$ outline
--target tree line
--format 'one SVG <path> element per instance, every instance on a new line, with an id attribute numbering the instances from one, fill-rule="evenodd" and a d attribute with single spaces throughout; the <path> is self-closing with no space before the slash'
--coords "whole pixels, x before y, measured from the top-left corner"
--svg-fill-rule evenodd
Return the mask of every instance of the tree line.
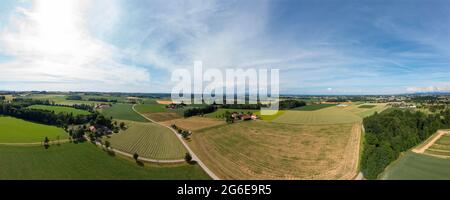
<path id="1" fill-rule="evenodd" d="M 231 109 L 246 109 L 255 110 L 260 109 L 264 107 L 268 107 L 268 105 L 258 103 L 256 104 L 225 104 L 221 106 L 222 108 Z M 291 109 L 304 106 L 306 105 L 306 102 L 293 99 L 287 99 L 279 102 L 279 109 L 283 109 L 283 110 L 287 109 Z"/>
<path id="2" fill-rule="evenodd" d="M 92 101 L 103 102 L 107 102 L 115 103 L 119 102 L 115 99 L 99 98 L 88 98 L 88 101 Z"/>
<path id="3" fill-rule="evenodd" d="M 27 107 L 34 105 L 57 105 L 47 100 L 21 99 L 15 99 L 10 103 L 4 102 L 0 102 L 0 115 L 4 115 L 18 118 L 26 120 L 40 123 L 49 125 L 53 125 L 61 127 L 65 127 L 69 125 L 76 124 L 84 124 L 96 119 L 99 113 L 93 111 L 92 106 L 86 105 L 79 105 L 67 106 L 70 107 L 87 110 L 92 113 L 88 115 L 74 115 L 71 113 L 55 113 L 54 111 L 37 109 L 31 109 Z"/>
<path id="4" fill-rule="evenodd" d="M 369 179 L 376 179 L 380 173 L 382 173 L 388 165 L 399 157 L 400 153 L 405 151 L 417 145 L 427 139 L 439 129 L 448 128 L 450 127 L 450 110 L 444 110 L 436 114 L 425 114 L 422 112 L 416 112 L 407 110 L 391 109 L 380 114 L 376 114 L 372 116 L 365 118 L 363 122 L 365 130 L 365 140 L 361 164 L 362 171 L 365 177 Z"/>
<path id="5" fill-rule="evenodd" d="M 202 115 L 204 114 L 211 113 L 217 110 L 217 107 L 213 105 L 209 105 L 205 107 L 195 108 L 190 108 L 185 110 L 184 113 L 184 117 L 189 117 L 197 115 Z"/>

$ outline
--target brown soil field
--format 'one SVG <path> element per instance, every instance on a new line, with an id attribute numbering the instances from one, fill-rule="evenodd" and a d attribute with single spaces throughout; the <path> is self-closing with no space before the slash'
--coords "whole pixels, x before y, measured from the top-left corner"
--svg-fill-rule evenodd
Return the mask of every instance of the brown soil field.
<path id="1" fill-rule="evenodd" d="M 262 121 L 247 121 L 224 126 L 219 126 L 198 131 L 193 134 L 189 144 L 203 162 L 218 176 L 223 179 L 353 179 L 357 174 L 361 128 L 361 123 L 325 125 L 303 125 L 274 123 Z"/>
<path id="2" fill-rule="evenodd" d="M 166 112 L 164 113 L 149 113 L 143 114 L 147 117 L 155 121 L 159 122 L 172 120 L 181 118 L 183 118 L 176 113 Z"/>
<path id="3" fill-rule="evenodd" d="M 225 121 L 211 118 L 203 117 L 195 117 L 197 116 L 193 117 L 171 120 L 162 122 L 162 124 L 167 125 L 165 126 L 170 126 L 174 124 L 184 130 L 197 131 L 203 129 L 220 125 L 225 124 Z"/>
<path id="4" fill-rule="evenodd" d="M 155 101 L 159 104 L 166 105 L 172 104 L 172 101 L 168 101 L 159 100 Z"/>

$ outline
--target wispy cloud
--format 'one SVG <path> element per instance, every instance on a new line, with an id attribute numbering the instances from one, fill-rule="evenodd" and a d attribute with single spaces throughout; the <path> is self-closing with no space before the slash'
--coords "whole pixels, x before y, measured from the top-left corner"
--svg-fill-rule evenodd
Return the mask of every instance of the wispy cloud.
<path id="1" fill-rule="evenodd" d="M 43 88 L 70 88 L 82 90 L 113 90 L 153 92 L 158 91 L 171 91 L 170 73 L 173 69 L 192 66 L 195 60 L 203 61 L 204 68 L 280 68 L 281 93 L 318 94 L 345 94 L 402 93 L 410 91 L 411 86 L 424 87 L 450 81 L 449 55 L 450 29 L 447 25 L 450 21 L 450 3 L 443 1 L 422 2 L 413 0 L 408 3 L 387 1 L 383 3 L 344 1 L 337 3 L 330 1 L 318 3 L 310 1 L 230 1 L 208 0 L 168 1 L 162 0 L 140 1 L 109 0 L 89 1 L 75 1 L 65 0 L 58 3 L 35 0 L 30 7 L 18 6 L 1 32 L 0 55 L 11 57 L 0 63 L 0 77 L 4 87 L 31 88 L 42 80 Z M 35 81 L 27 85 L 26 80 Z"/>

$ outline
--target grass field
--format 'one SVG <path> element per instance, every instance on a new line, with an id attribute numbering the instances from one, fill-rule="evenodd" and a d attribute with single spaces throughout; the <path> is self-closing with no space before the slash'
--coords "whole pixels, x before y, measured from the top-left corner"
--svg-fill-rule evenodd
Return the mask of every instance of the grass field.
<path id="1" fill-rule="evenodd" d="M 171 120 L 162 122 L 162 124 L 167 125 L 165 126 L 170 126 L 174 124 L 178 127 L 184 130 L 196 131 L 207 128 L 225 124 L 226 122 L 223 120 L 210 118 L 204 117 L 199 117 L 195 116 L 193 117 L 186 118 Z"/>
<path id="2" fill-rule="evenodd" d="M 20 119 L 9 117 L 4 117 L 0 116 L 0 143 L 31 143 L 44 141 L 44 138 L 47 137 L 51 140 L 55 140 L 58 136 L 60 140 L 68 138 L 68 135 L 63 129 L 52 126 L 44 125 L 26 121 Z"/>
<path id="3" fill-rule="evenodd" d="M 262 121 L 247 121 L 224 126 L 219 126 L 198 131 L 193 134 L 189 144 L 200 158 L 215 174 L 224 179 L 351 179 L 356 174 L 359 149 L 360 124 L 316 125 L 303 125 L 281 124 Z"/>
<path id="4" fill-rule="evenodd" d="M 297 124 L 330 124 L 351 123 L 360 122 L 361 118 L 351 112 L 347 112 L 337 107 L 329 107 L 318 110 L 312 111 L 287 111 L 282 115 L 272 121 L 275 122 L 280 123 Z"/>
<path id="5" fill-rule="evenodd" d="M 383 174 L 379 177 L 382 179 L 405 180 L 403 179 L 412 180 L 437 180 L 441 179 L 450 180 L 450 159 L 440 158 L 423 154 L 419 154 L 411 152 L 406 152 L 403 156 L 389 166 L 387 168 Z"/>
<path id="6" fill-rule="evenodd" d="M 336 106 L 336 104 L 311 104 L 313 105 L 308 105 L 297 108 L 294 110 L 307 111 L 312 111 L 319 110 L 324 108 Z"/>
<path id="7" fill-rule="evenodd" d="M 154 103 L 140 104 L 136 105 L 135 109 L 139 112 L 142 113 L 155 113 L 167 112 L 171 111 L 164 106 L 166 105 L 158 104 L 156 102 Z"/>
<path id="8" fill-rule="evenodd" d="M 49 94 L 32 94 L 34 95 L 29 95 L 24 98 L 28 98 L 40 100 L 49 100 L 54 102 L 57 104 L 67 105 L 84 104 L 90 105 L 94 104 L 98 104 L 98 102 L 93 101 L 75 100 L 66 100 L 67 96 L 68 95 L 64 95 L 54 94 L 55 95 Z"/>
<path id="9" fill-rule="evenodd" d="M 109 117 L 113 117 L 114 119 L 123 120 L 128 120 L 142 122 L 147 122 L 147 120 L 137 113 L 133 111 L 132 106 L 134 105 L 130 104 L 113 104 L 112 107 L 103 109 L 101 111 L 105 116 Z"/>
<path id="10" fill-rule="evenodd" d="M 167 160 L 183 159 L 187 151 L 178 139 L 174 133 L 167 128 L 157 124 L 152 123 L 130 122 L 129 121 L 125 124 L 129 127 L 124 131 L 122 131 L 107 138 L 104 139 L 110 141 L 112 147 L 132 154 L 137 152 L 140 156 L 152 159 Z"/>
<path id="11" fill-rule="evenodd" d="M 91 113 L 85 110 L 77 109 L 70 107 L 58 106 L 40 105 L 33 105 L 26 108 L 33 109 L 48 110 L 53 111 L 56 113 L 60 113 L 77 115 L 88 115 Z"/>
<path id="12" fill-rule="evenodd" d="M 139 179 L 209 179 L 208 175 L 197 165 L 190 165 L 184 164 L 173 166 L 159 166 L 155 165 L 139 166 L 132 161 L 126 160 L 117 156 L 111 156 L 89 143 L 77 144 L 68 143 L 59 146 L 53 145 L 47 150 L 40 146 L 30 147 L 0 146 L 0 179 L 18 179 L 22 180 L 35 179 L 39 179 L 50 180 L 48 179 L 68 180 L 91 179 L 102 180 Z"/>

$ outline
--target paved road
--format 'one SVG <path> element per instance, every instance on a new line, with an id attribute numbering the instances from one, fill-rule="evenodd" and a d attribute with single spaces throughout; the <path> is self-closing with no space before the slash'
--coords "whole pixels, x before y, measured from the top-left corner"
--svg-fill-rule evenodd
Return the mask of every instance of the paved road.
<path id="1" fill-rule="evenodd" d="M 220 180 L 220 178 L 211 171 L 198 157 L 191 149 L 187 144 L 181 135 L 177 133 L 177 131 L 170 127 L 155 121 L 138 112 L 135 108 L 136 104 L 132 106 L 133 111 L 137 113 L 146 119 L 154 123 L 165 127 L 171 130 L 177 137 L 180 141 L 185 147 L 188 151 L 192 157 L 192 160 L 196 161 L 210 177 L 214 180 Z"/>

